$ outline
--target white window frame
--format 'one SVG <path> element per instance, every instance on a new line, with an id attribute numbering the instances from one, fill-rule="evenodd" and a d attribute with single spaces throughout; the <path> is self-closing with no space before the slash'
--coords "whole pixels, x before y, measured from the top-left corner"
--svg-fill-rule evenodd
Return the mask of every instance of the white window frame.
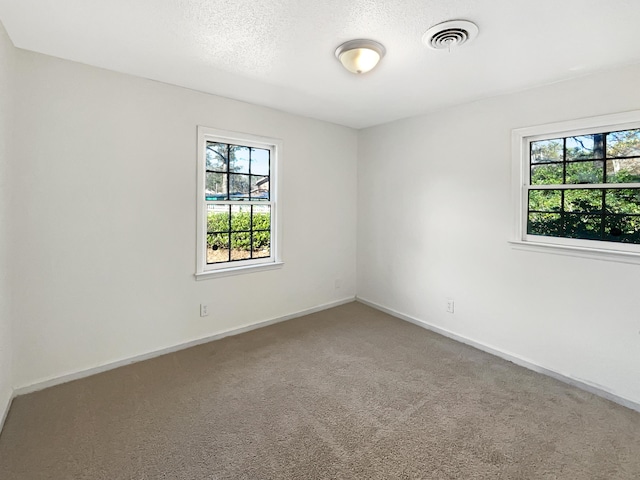
<path id="1" fill-rule="evenodd" d="M 237 132 L 229 131 L 203 126 L 197 126 L 197 260 L 195 276 L 197 280 L 269 270 L 283 266 L 280 249 L 280 240 L 282 231 L 279 196 L 281 175 L 282 140 Z M 270 201 L 260 201 L 259 205 L 271 205 L 271 245 L 269 257 L 208 264 L 206 254 L 207 244 L 206 240 L 207 230 L 207 205 L 211 204 L 224 205 L 244 205 L 259 204 L 247 201 L 209 201 L 205 200 L 206 180 L 206 145 L 208 141 L 265 149 L 270 150 Z"/>
<path id="2" fill-rule="evenodd" d="M 628 263 L 640 264 L 640 245 L 592 240 L 585 240 L 527 234 L 528 194 L 530 183 L 529 167 L 530 143 L 533 141 L 620 130 L 640 128 L 640 110 L 626 112 L 522 128 L 512 130 L 512 183 L 513 229 L 512 238 L 508 241 L 514 248 L 525 250 L 590 258 Z M 602 184 L 578 184 L 576 185 L 563 185 L 563 188 L 602 188 Z M 616 187 L 627 187 L 638 188 L 640 184 L 616 184 Z M 536 188 L 546 188 L 537 184 Z M 557 185 L 548 187 L 557 189 Z"/>

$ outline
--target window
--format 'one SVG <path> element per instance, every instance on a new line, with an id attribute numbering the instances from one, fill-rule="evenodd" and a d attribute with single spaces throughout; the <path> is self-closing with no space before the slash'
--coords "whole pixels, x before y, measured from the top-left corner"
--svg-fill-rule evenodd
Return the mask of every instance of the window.
<path id="1" fill-rule="evenodd" d="M 631 261 L 640 262 L 640 111 L 515 130 L 513 131 L 514 163 L 514 183 L 516 230 L 513 243 L 524 245 L 579 251 L 589 254 L 620 255 L 637 258 Z"/>
<path id="2" fill-rule="evenodd" d="M 198 252 L 196 276 L 202 278 L 210 276 L 235 274 L 280 266 L 278 247 L 277 170 L 281 147 L 279 141 L 251 135 L 220 131 L 204 127 L 198 127 L 198 233 L 197 248 Z"/>

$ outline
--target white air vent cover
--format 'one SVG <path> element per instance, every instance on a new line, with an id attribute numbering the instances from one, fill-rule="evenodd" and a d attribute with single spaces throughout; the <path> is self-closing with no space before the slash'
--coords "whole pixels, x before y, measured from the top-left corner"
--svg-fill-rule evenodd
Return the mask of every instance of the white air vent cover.
<path id="1" fill-rule="evenodd" d="M 428 29 L 422 38 L 422 42 L 427 46 L 433 49 L 444 49 L 449 50 L 454 47 L 459 46 L 471 40 L 477 36 L 478 32 L 478 28 L 474 23 L 464 20 L 454 20 L 438 24 Z"/>

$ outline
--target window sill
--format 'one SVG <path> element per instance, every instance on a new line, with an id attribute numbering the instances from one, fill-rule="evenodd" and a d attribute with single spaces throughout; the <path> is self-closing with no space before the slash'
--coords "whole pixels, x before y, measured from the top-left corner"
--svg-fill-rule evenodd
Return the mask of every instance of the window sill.
<path id="1" fill-rule="evenodd" d="M 239 275 L 283 268 L 284 264 L 283 262 L 272 262 L 274 263 L 269 263 L 237 267 L 233 267 L 197 273 L 195 275 L 197 281 L 223 277 Z"/>
<path id="2" fill-rule="evenodd" d="M 508 241 L 514 249 L 534 252 L 587 258 L 599 260 L 633 264 L 640 264 L 640 253 L 578 246 L 554 244 L 517 240 Z"/>

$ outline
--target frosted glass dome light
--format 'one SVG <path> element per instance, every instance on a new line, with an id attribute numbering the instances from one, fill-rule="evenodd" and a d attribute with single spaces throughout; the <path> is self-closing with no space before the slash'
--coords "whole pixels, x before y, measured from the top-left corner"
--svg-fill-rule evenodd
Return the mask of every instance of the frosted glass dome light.
<path id="1" fill-rule="evenodd" d="M 351 72 L 357 74 L 365 73 L 370 71 L 375 67 L 386 52 L 383 45 L 375 41 L 359 39 L 346 42 L 341 45 L 336 49 L 335 54 L 345 68 Z"/>

